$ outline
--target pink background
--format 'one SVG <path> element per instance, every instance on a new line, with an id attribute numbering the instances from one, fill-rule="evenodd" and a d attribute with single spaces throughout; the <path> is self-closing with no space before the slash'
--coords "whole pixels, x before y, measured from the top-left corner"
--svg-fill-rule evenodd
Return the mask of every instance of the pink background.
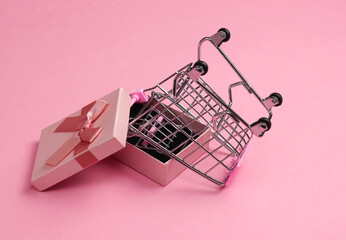
<path id="1" fill-rule="evenodd" d="M 246 239 L 343 239 L 346 234 L 346 197 L 345 122 L 346 2 L 332 0 L 322 1 L 130 1 L 13 1 L 2 0 L 0 4 L 0 92 L 1 103 L 0 174 L 0 231 L 2 239 Z M 255 140 L 244 162 L 230 185 L 222 190 L 190 171 L 186 171 L 170 184 L 164 188 L 115 160 L 107 159 L 45 192 L 37 192 L 29 183 L 41 129 L 116 88 L 123 86 L 129 91 L 137 87 L 148 88 L 190 61 L 195 61 L 197 42 L 203 37 L 212 34 L 221 27 L 229 27 L 233 38 L 223 48 L 254 87 L 264 97 L 275 91 L 281 92 L 284 97 L 283 107 L 276 109 L 272 129 L 264 138 Z M 229 82 L 221 75 L 213 83 L 217 87 L 225 88 Z"/>

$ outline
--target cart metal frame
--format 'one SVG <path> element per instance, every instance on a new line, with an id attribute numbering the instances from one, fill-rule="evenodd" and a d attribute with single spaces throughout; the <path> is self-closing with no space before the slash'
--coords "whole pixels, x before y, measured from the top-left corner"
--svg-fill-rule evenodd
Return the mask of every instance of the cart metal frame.
<path id="1" fill-rule="evenodd" d="M 271 109 L 282 104 L 282 95 L 273 92 L 269 97 L 262 99 L 259 95 L 246 80 L 219 46 L 230 39 L 230 33 L 226 28 L 222 28 L 212 36 L 203 38 L 198 45 L 198 61 L 194 64 L 190 63 L 156 85 L 143 91 L 149 98 L 142 103 L 141 110 L 130 118 L 129 125 L 128 138 L 137 137 L 134 145 L 141 149 L 154 150 L 171 158 L 216 184 L 224 186 L 242 158 L 253 135 L 260 137 L 271 128 L 271 120 L 273 115 Z M 210 42 L 219 52 L 239 77 L 239 81 L 228 86 L 229 101 L 227 104 L 202 78 L 208 71 L 208 65 L 201 58 L 201 48 L 204 42 Z M 254 95 L 268 113 L 268 117 L 263 117 L 251 124 L 247 122 L 232 109 L 232 88 L 242 85 L 249 93 Z M 184 156 L 179 155 L 180 150 L 190 145 L 195 143 L 195 150 Z M 210 138 L 203 142 L 198 141 L 199 136 L 210 129 Z M 195 132 L 193 125 L 196 120 L 206 127 Z M 203 155 L 197 159 L 191 160 L 197 151 L 204 151 Z M 187 115 L 191 120 L 186 122 L 181 119 Z"/>

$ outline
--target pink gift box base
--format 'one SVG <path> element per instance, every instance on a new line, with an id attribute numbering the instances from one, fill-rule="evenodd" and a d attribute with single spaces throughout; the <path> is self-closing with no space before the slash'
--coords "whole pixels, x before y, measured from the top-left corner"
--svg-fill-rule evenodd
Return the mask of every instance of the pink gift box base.
<path id="1" fill-rule="evenodd" d="M 163 186 L 165 186 L 175 178 L 187 168 L 184 165 L 173 159 L 163 162 L 152 156 L 142 150 L 127 142 L 126 147 L 111 156 L 120 161 L 149 178 L 153 180 Z M 197 143 L 191 143 L 176 155 L 182 158 L 188 155 L 190 156 L 184 160 L 190 164 L 194 162 L 203 155 L 205 151 L 198 147 Z M 204 130 L 206 126 L 197 121 L 193 121 L 193 123 L 188 126 L 193 129 L 193 132 L 202 132 L 196 140 L 200 144 L 206 143 L 210 137 L 210 129 Z M 187 116 L 183 116 L 179 118 L 184 122 L 191 122 L 192 119 Z M 208 145 L 204 144 L 204 148 L 208 149 Z M 173 112 L 177 112 L 173 109 L 169 109 Z M 188 154 L 193 153 L 190 155 Z"/>

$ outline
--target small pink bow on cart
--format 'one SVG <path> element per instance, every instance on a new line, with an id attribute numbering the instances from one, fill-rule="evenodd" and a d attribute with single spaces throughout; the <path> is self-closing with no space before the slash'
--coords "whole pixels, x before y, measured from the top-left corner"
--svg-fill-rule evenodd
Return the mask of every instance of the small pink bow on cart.
<path id="1" fill-rule="evenodd" d="M 54 132 L 77 132 L 69 139 L 56 151 L 46 160 L 46 164 L 53 166 L 57 166 L 61 161 L 75 149 L 76 149 L 79 144 L 83 142 L 90 144 L 92 142 L 98 137 L 102 130 L 102 127 L 93 127 L 93 122 L 107 109 L 108 103 L 102 100 L 98 100 L 82 108 L 82 112 L 80 116 L 68 117 L 56 128 Z"/>

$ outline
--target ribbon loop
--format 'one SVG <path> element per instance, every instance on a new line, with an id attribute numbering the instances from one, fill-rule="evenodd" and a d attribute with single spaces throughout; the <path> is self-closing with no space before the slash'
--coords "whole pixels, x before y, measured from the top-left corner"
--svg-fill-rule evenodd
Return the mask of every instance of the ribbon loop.
<path id="1" fill-rule="evenodd" d="M 53 153 L 51 157 L 46 160 L 46 164 L 54 166 L 58 165 L 65 157 L 71 153 L 74 149 L 78 147 L 79 143 L 84 142 L 89 144 L 93 142 L 98 136 L 101 132 L 103 128 L 101 127 L 93 127 L 93 122 L 107 109 L 108 103 L 102 100 L 98 100 L 86 106 L 82 110 L 82 115 L 73 117 L 68 117 L 56 128 L 54 132 L 76 132 L 78 131 L 77 135 L 75 134 L 60 147 L 57 151 Z"/>

